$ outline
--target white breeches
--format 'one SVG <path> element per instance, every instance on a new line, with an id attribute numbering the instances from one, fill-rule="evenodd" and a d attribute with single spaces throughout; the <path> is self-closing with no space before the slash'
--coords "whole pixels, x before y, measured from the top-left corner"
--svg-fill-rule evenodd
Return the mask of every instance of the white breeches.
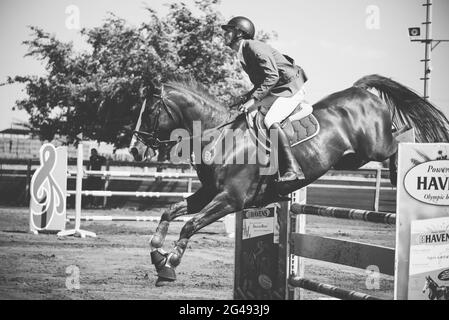
<path id="1" fill-rule="evenodd" d="M 281 97 L 269 95 L 263 99 L 258 103 L 261 105 L 267 105 L 272 104 L 267 113 L 264 119 L 264 122 L 267 128 L 269 128 L 275 123 L 280 123 L 289 116 L 298 105 L 305 97 L 305 93 L 304 88 L 301 88 L 296 94 L 290 97 Z M 311 112 L 305 108 L 298 113 L 304 112 L 304 116 Z M 302 118 L 302 116 L 295 114 L 295 118 Z"/>

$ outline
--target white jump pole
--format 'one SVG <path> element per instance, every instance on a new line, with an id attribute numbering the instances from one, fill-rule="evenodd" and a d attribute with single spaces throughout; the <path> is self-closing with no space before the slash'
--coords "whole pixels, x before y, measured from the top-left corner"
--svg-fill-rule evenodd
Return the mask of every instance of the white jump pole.
<path id="1" fill-rule="evenodd" d="M 84 173 L 83 172 L 83 144 L 79 142 L 77 152 L 77 165 L 76 188 L 75 213 L 75 229 L 62 231 L 57 234 L 59 236 L 69 236 L 73 235 L 76 236 L 78 235 L 83 238 L 87 236 L 96 237 L 96 234 L 93 232 L 82 230 L 80 229 L 81 223 L 81 216 L 82 194 L 82 182 Z"/>
<path id="2" fill-rule="evenodd" d="M 300 277 L 305 277 L 305 262 L 304 258 L 298 256 L 290 257 L 290 262 L 289 271 L 287 274 L 291 275 L 292 274 L 296 275 Z M 305 205 L 307 202 L 307 187 L 303 187 L 303 188 L 292 193 L 291 196 L 292 200 L 290 204 L 293 203 L 297 203 Z M 295 232 L 305 234 L 306 232 L 306 215 L 301 214 L 296 217 L 296 223 L 294 227 Z M 294 288 L 292 293 L 293 295 L 293 300 L 300 300 L 300 298 L 303 294 L 303 289 L 299 288 Z M 290 205 L 288 209 L 290 213 Z"/>

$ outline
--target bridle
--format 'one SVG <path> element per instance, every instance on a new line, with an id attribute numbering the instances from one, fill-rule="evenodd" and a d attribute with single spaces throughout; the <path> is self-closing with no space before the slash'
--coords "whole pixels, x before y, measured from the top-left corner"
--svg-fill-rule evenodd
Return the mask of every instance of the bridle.
<path id="1" fill-rule="evenodd" d="M 150 132 L 146 132 L 138 130 L 134 130 L 133 133 L 136 137 L 138 141 L 155 150 L 159 149 L 161 147 L 173 145 L 178 143 L 178 140 L 161 140 L 158 138 L 159 128 L 159 120 L 162 109 L 164 109 L 173 121 L 176 121 L 175 117 L 172 112 L 167 105 L 162 94 L 161 95 L 153 94 L 153 97 L 159 100 L 154 104 L 155 108 L 152 112 L 155 112 L 154 123 L 152 128 Z M 142 112 L 142 117 L 145 117 L 145 120 L 147 120 L 146 111 Z"/>

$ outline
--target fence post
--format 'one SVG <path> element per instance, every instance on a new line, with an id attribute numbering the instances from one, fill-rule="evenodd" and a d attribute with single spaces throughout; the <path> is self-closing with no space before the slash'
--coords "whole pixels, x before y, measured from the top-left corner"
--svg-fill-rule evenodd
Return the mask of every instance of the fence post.
<path id="1" fill-rule="evenodd" d="M 29 159 L 27 161 L 27 166 L 26 181 L 25 200 L 25 205 L 29 204 L 30 200 L 30 191 L 31 175 L 32 161 L 33 160 Z"/>
<path id="2" fill-rule="evenodd" d="M 187 192 L 190 193 L 192 192 L 192 186 L 193 180 L 194 179 L 190 178 L 188 180 Z M 189 171 L 189 173 L 193 173 L 193 171 L 192 166 Z"/>
<path id="3" fill-rule="evenodd" d="M 289 254 L 288 258 L 289 260 L 289 268 L 288 277 L 292 276 L 298 276 L 302 278 L 305 276 L 305 262 L 304 258 Z M 291 218 L 291 223 L 290 224 L 291 228 L 288 232 L 288 238 L 289 240 L 292 232 L 306 234 L 306 215 L 302 214 L 298 215 L 291 215 L 289 207 L 288 216 L 292 217 Z M 291 194 L 291 203 L 297 203 L 305 205 L 307 201 L 307 188 L 305 187 L 301 189 L 296 191 Z M 300 288 L 294 288 L 288 291 L 288 300 L 300 300 L 303 293 L 303 290 Z"/>
<path id="4" fill-rule="evenodd" d="M 105 178 L 105 182 L 103 186 L 103 191 L 106 191 L 108 189 L 110 180 L 110 175 L 106 175 Z M 110 171 L 110 158 L 107 158 L 106 161 L 106 171 Z M 103 208 L 105 208 L 107 204 L 107 198 L 109 197 L 104 196 L 103 199 Z"/>
<path id="5" fill-rule="evenodd" d="M 376 186 L 374 204 L 374 211 L 379 211 L 380 192 L 381 186 L 381 176 L 382 170 L 381 168 L 377 168 L 376 177 Z"/>
<path id="6" fill-rule="evenodd" d="M 290 233 L 292 230 L 291 226 L 290 201 L 280 201 L 280 208 L 277 208 L 277 218 L 279 222 L 279 249 L 278 253 L 280 257 L 278 267 L 278 283 L 283 284 L 279 286 L 285 289 L 281 293 L 283 296 L 281 298 L 287 301 L 290 295 L 288 281 L 290 271 L 291 263 L 291 257 L 290 253 L 291 253 Z"/>

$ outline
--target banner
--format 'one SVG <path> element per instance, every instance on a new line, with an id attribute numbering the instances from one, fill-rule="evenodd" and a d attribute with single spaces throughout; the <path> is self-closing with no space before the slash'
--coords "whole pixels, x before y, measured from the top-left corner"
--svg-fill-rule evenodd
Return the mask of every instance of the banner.
<path id="1" fill-rule="evenodd" d="M 449 209 L 449 143 L 420 144 L 412 143 L 401 143 L 399 147 L 398 168 L 397 205 L 396 269 L 395 276 L 395 299 L 429 299 L 429 286 L 440 288 L 439 293 L 447 289 L 443 288 L 449 284 L 447 275 L 449 267 L 449 237 L 448 233 Z"/>
<path id="2" fill-rule="evenodd" d="M 284 284 L 279 282 L 278 269 L 279 257 L 279 243 L 274 241 L 276 231 L 279 231 L 275 224 L 277 223 L 276 218 L 277 205 L 276 204 L 261 208 L 245 209 L 237 215 L 236 242 L 235 260 L 236 264 L 234 290 L 234 299 L 241 300 L 264 300 L 283 299 L 285 289 Z"/>
<path id="3" fill-rule="evenodd" d="M 408 300 L 449 300 L 449 217 L 440 218 L 412 221 L 411 232 L 410 265 L 409 271 L 410 275 L 408 293 Z"/>
<path id="4" fill-rule="evenodd" d="M 34 233 L 41 231 L 60 231 L 65 229 L 66 219 L 66 201 L 67 179 L 67 147 L 61 147 L 56 148 L 51 144 L 43 144 L 40 150 L 40 166 L 35 172 L 32 178 L 30 186 L 30 231 Z"/>

